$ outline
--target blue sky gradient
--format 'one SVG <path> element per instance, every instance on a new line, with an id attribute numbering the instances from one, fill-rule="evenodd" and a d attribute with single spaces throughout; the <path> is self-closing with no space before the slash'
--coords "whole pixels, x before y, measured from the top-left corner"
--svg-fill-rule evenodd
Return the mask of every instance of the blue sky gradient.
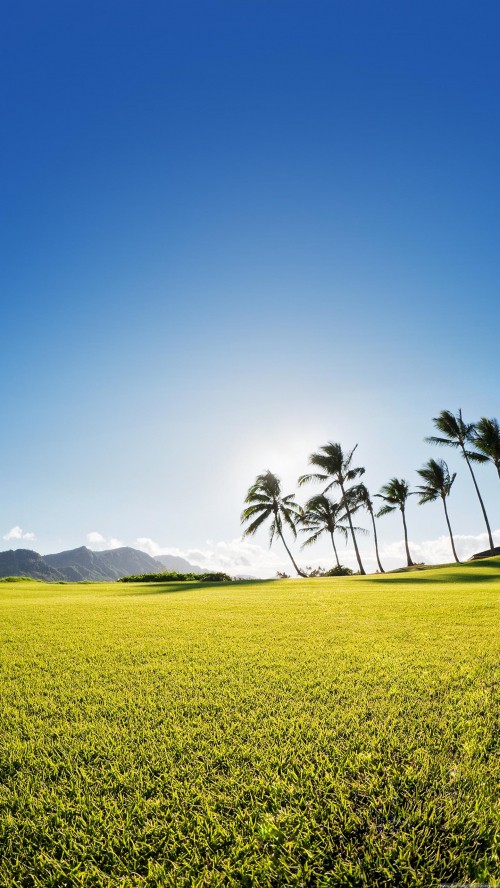
<path id="1" fill-rule="evenodd" d="M 240 536 L 239 514 L 244 493 L 257 472 L 271 467 L 292 490 L 310 452 L 329 439 L 355 445 L 373 491 L 395 474 L 416 482 L 415 471 L 433 452 L 422 442 L 439 410 L 463 408 L 466 419 L 498 415 L 500 136 L 500 7 L 494 2 L 263 2 L 48 2 L 7 3 L 0 43 L 3 124 L 1 205 L 2 403 L 0 537 L 16 525 L 37 535 L 33 546 L 43 552 L 84 544 L 90 531 L 133 545 L 144 539 L 184 552 L 218 552 Z M 449 507 L 458 533 L 476 535 L 484 531 L 472 489 L 459 460 L 449 453 L 450 466 L 461 470 Z M 445 533 L 439 508 L 411 506 L 410 532 L 417 545 Z M 478 468 L 493 527 L 500 528 L 500 488 L 492 468 Z M 400 539 L 399 523 L 387 518 L 380 531 L 388 546 Z M 320 545 L 306 560 L 331 557 Z"/>

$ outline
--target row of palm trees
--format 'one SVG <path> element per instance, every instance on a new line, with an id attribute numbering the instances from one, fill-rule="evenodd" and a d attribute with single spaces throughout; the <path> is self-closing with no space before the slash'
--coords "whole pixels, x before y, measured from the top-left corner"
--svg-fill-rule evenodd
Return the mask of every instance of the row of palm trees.
<path id="1" fill-rule="evenodd" d="M 314 481 L 323 484 L 323 491 L 309 499 L 303 509 L 296 501 L 293 494 L 282 495 L 280 479 L 269 470 L 259 475 L 248 491 L 240 521 L 246 525 L 243 536 L 252 535 L 270 518 L 269 538 L 270 546 L 276 537 L 280 538 L 299 576 L 307 576 L 296 563 L 283 533 L 286 526 L 297 539 L 297 530 L 307 537 L 301 547 L 310 546 L 325 534 L 330 537 L 338 567 L 340 566 L 334 534 L 340 533 L 346 540 L 351 536 L 360 573 L 366 574 L 360 555 L 356 535 L 367 531 L 354 525 L 353 518 L 362 509 L 369 514 L 372 525 L 377 565 L 380 572 L 384 572 L 379 555 L 376 519 L 399 509 L 401 514 L 408 567 L 413 565 L 409 547 L 406 517 L 406 508 L 409 497 L 417 494 L 420 504 L 442 501 L 454 559 L 459 562 L 456 550 L 447 507 L 447 501 L 457 474 L 451 474 L 445 460 L 431 459 L 417 472 L 424 482 L 411 492 L 408 481 L 393 477 L 375 496 L 383 501 L 377 511 L 368 489 L 360 479 L 366 469 L 352 465 L 357 445 L 350 451 L 344 452 L 340 444 L 329 442 L 309 457 L 309 464 L 316 470 L 298 479 L 299 487 Z M 427 437 L 426 441 L 434 445 L 451 447 L 459 450 L 468 467 L 481 508 L 487 531 L 490 551 L 494 552 L 494 544 L 489 521 L 473 468 L 473 463 L 493 463 L 500 479 L 500 426 L 496 419 L 481 418 L 477 423 L 465 423 L 460 409 L 457 414 L 445 410 L 432 420 L 440 435 Z M 340 496 L 336 502 L 327 495 L 332 488 L 338 488 Z"/>

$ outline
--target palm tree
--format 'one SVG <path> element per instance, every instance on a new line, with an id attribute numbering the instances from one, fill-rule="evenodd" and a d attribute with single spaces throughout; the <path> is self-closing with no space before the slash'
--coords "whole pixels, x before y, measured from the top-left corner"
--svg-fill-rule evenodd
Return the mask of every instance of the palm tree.
<path id="1" fill-rule="evenodd" d="M 294 502 L 293 494 L 283 496 L 281 492 L 281 483 L 278 477 L 268 470 L 258 476 L 253 484 L 249 489 L 244 502 L 248 504 L 241 514 L 241 523 L 251 522 L 244 532 L 243 537 L 254 535 L 257 530 L 268 518 L 273 518 L 269 530 L 269 545 L 271 546 L 275 536 L 279 536 L 289 556 L 296 571 L 301 577 L 307 576 L 297 565 L 288 547 L 283 535 L 283 524 L 287 524 L 292 532 L 295 539 L 297 535 L 296 524 L 301 516 L 300 506 Z"/>
<path id="2" fill-rule="evenodd" d="M 358 507 L 364 508 L 369 514 L 371 519 L 373 530 L 376 555 L 377 564 L 380 572 L 385 573 L 380 560 L 378 546 L 378 542 L 373 503 L 369 493 L 368 489 L 364 483 L 360 483 L 355 489 L 355 496 Z"/>
<path id="3" fill-rule="evenodd" d="M 429 459 L 425 466 L 417 472 L 426 483 L 418 487 L 419 500 L 419 504 L 423 504 L 435 501 L 441 497 L 443 503 L 451 544 L 453 554 L 456 562 L 460 563 L 455 548 L 454 540 L 449 519 L 446 500 L 450 494 L 452 486 L 456 477 L 456 473 L 450 475 L 448 467 L 445 461 L 439 460 Z"/>
<path id="4" fill-rule="evenodd" d="M 319 539 L 325 533 L 329 533 L 335 555 L 337 566 L 341 567 L 335 543 L 334 534 L 338 530 L 347 540 L 348 534 L 348 527 L 343 523 L 347 517 L 342 504 L 333 501 L 322 493 L 311 498 L 306 504 L 300 522 L 303 526 L 301 533 L 307 533 L 312 532 L 302 545 L 302 548 L 311 545 Z"/>
<path id="5" fill-rule="evenodd" d="M 431 436 L 424 439 L 429 443 L 448 446 L 460 449 L 469 469 L 481 507 L 487 530 L 491 553 L 494 548 L 493 539 L 485 507 L 479 489 L 472 467 L 471 462 L 483 463 L 488 461 L 489 457 L 480 453 L 467 449 L 467 445 L 474 442 L 475 425 L 472 423 L 468 424 L 463 421 L 461 409 L 456 416 L 450 411 L 444 410 L 432 420 L 437 429 L 443 433 L 444 437 Z"/>
<path id="6" fill-rule="evenodd" d="M 401 512 L 403 522 L 405 547 L 406 551 L 408 568 L 413 565 L 409 549 L 405 511 L 408 498 L 411 494 L 408 482 L 403 479 L 392 478 L 388 483 L 381 488 L 381 493 L 375 495 L 384 500 L 385 504 L 377 513 L 377 518 L 393 512 L 398 508 Z"/>
<path id="7" fill-rule="evenodd" d="M 476 423 L 472 438 L 472 442 L 475 448 L 484 456 L 494 464 L 500 478 L 500 427 L 497 419 L 488 419 L 483 417 Z"/>
<path id="8" fill-rule="evenodd" d="M 342 495 L 341 503 L 346 512 L 360 573 L 364 575 L 365 571 L 359 553 L 348 500 L 350 489 L 345 486 L 364 473 L 365 469 L 360 467 L 351 468 L 353 455 L 358 445 L 354 447 L 351 451 L 344 454 L 339 443 L 328 442 L 325 446 L 319 448 L 320 452 L 312 454 L 309 458 L 309 464 L 319 468 L 321 472 L 304 475 L 299 478 L 299 485 L 312 481 L 330 481 L 322 493 L 326 493 L 334 484 L 340 488 Z"/>

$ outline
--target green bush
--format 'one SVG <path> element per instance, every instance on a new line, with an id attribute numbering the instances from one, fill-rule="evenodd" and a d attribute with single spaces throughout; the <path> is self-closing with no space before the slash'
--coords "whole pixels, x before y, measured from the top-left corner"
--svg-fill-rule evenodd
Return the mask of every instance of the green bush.
<path id="1" fill-rule="evenodd" d="M 341 566 L 336 566 L 329 570 L 325 570 L 321 568 L 316 568 L 315 570 L 311 570 L 308 574 L 309 577 L 326 577 L 345 576 L 349 576 L 353 575 L 353 570 L 346 566 L 340 565 Z"/>

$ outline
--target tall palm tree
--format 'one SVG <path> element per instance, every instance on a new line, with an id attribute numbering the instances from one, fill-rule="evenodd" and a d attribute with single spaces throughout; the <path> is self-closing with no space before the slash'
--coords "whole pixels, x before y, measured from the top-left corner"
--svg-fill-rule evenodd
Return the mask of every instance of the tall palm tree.
<path id="1" fill-rule="evenodd" d="M 313 544 L 325 533 L 329 534 L 336 558 L 337 566 L 341 567 L 335 542 L 334 534 L 338 531 L 347 539 L 349 529 L 344 522 L 346 518 L 346 514 L 342 504 L 333 501 L 323 494 L 319 494 L 309 499 L 305 506 L 300 522 L 302 525 L 301 532 L 311 534 L 302 545 L 302 548 Z"/>
<path id="2" fill-rule="evenodd" d="M 369 514 L 371 519 L 373 529 L 376 558 L 379 570 L 381 573 L 385 573 L 380 560 L 378 546 L 378 541 L 373 503 L 373 501 L 370 496 L 368 489 L 364 483 L 361 483 L 354 489 L 355 493 L 355 500 L 357 503 L 358 507 L 364 508 Z"/>
<path id="3" fill-rule="evenodd" d="M 446 501 L 456 477 L 456 473 L 450 475 L 448 467 L 445 461 L 430 459 L 421 469 L 417 470 L 418 474 L 422 477 L 425 483 L 417 488 L 420 505 L 442 499 L 447 524 L 451 543 L 452 551 L 456 562 L 460 563 L 456 551 L 451 527 L 449 519 Z"/>
<path id="4" fill-rule="evenodd" d="M 402 517 L 404 532 L 404 538 L 408 567 L 413 566 L 414 562 L 412 561 L 409 549 L 405 510 L 407 501 L 411 494 L 408 482 L 403 479 L 393 478 L 381 488 L 381 493 L 375 495 L 383 500 L 385 504 L 377 513 L 377 518 L 390 513 L 398 509 L 400 510 Z"/>
<path id="5" fill-rule="evenodd" d="M 456 416 L 450 411 L 444 410 L 432 420 L 437 429 L 443 433 L 444 437 L 430 436 L 425 439 L 428 443 L 449 446 L 460 450 L 468 466 L 481 507 L 488 534 L 490 549 L 493 553 L 494 546 L 493 539 L 486 511 L 473 470 L 471 462 L 483 463 L 488 461 L 489 457 L 480 453 L 468 449 L 469 444 L 474 444 L 475 425 L 471 423 L 467 424 L 463 421 L 461 409 Z"/>
<path id="6" fill-rule="evenodd" d="M 500 426 L 498 420 L 494 418 L 490 419 L 483 417 L 476 423 L 472 438 L 472 443 L 477 450 L 490 461 L 494 464 L 500 478 Z"/>
<path id="7" fill-rule="evenodd" d="M 269 531 L 269 545 L 271 546 L 275 537 L 279 536 L 297 573 L 303 577 L 307 576 L 297 565 L 283 535 L 283 524 L 288 525 L 294 537 L 297 537 L 296 524 L 301 516 L 301 507 L 294 501 L 293 494 L 283 496 L 281 492 L 281 482 L 275 474 L 268 470 L 258 476 L 253 484 L 249 489 L 244 503 L 248 504 L 241 514 L 241 524 L 251 521 L 248 527 L 244 530 L 243 537 L 253 535 L 268 518 L 272 519 Z"/>
<path id="8" fill-rule="evenodd" d="M 329 482 L 323 492 L 325 493 L 335 485 L 340 488 L 342 495 L 341 503 L 345 510 L 353 542 L 360 573 L 364 575 L 365 571 L 361 560 L 354 530 L 349 503 L 349 495 L 350 489 L 347 485 L 363 474 L 365 469 L 361 467 L 351 467 L 353 455 L 358 445 L 344 455 L 341 444 L 329 442 L 320 448 L 318 453 L 313 453 L 309 458 L 309 464 L 319 468 L 321 472 L 304 475 L 299 478 L 299 485 L 312 481 Z"/>

